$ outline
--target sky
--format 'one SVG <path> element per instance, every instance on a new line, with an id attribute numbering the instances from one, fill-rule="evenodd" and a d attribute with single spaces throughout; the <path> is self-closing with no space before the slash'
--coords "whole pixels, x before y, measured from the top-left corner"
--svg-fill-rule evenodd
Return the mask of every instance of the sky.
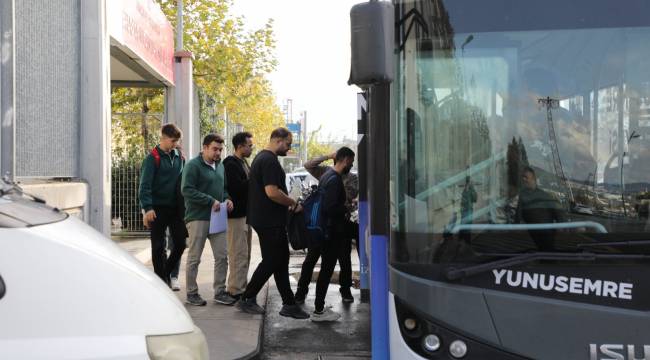
<path id="1" fill-rule="evenodd" d="M 321 127 L 320 140 L 339 140 L 345 137 L 356 138 L 356 124 L 357 120 L 356 97 L 359 88 L 347 85 L 350 66 L 350 34 L 349 13 L 352 6 L 366 0 L 332 0 L 328 1 L 304 0 L 234 0 L 232 14 L 244 16 L 249 29 L 261 28 L 270 17 L 275 21 L 273 26 L 276 40 L 276 57 L 279 63 L 274 73 L 269 76 L 279 105 L 282 106 L 287 99 L 292 99 L 293 107 L 293 119 L 297 120 L 301 111 L 307 111 L 307 131 L 313 131 Z"/>

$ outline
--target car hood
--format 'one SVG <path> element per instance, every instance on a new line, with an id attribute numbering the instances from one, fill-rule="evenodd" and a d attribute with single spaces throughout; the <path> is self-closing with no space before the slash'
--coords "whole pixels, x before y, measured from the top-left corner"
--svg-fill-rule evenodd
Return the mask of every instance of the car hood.
<path id="1" fill-rule="evenodd" d="M 112 241 L 78 219 L 71 217 L 61 222 L 28 228 L 10 229 L 0 229 L 0 273 L 6 285 L 6 294 L 0 301 L 0 320 L 12 326 L 0 326 L 0 337 L 41 336 L 62 336 L 151 335 L 178 334 L 193 331 L 193 323 L 187 311 L 178 299 L 155 274 Z"/>

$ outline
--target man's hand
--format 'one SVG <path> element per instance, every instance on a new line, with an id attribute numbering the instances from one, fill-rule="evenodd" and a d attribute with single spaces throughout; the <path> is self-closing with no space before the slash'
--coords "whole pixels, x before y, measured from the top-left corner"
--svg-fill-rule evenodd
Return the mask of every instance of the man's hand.
<path id="1" fill-rule="evenodd" d="M 334 152 L 328 155 L 329 160 L 330 159 L 334 160 L 336 157 L 336 152 Z"/>
<path id="2" fill-rule="evenodd" d="M 226 203 L 227 210 L 228 212 L 232 212 L 234 208 L 234 206 L 233 202 L 229 199 L 227 199 L 225 203 Z"/>
<path id="3" fill-rule="evenodd" d="M 214 201 L 212 208 L 212 211 L 216 212 L 220 211 L 220 202 L 216 200 L 215 199 L 215 203 Z"/>
<path id="4" fill-rule="evenodd" d="M 143 221 L 145 228 L 150 228 L 151 224 L 156 218 L 156 214 L 154 210 L 152 209 L 143 214 Z"/>
<path id="5" fill-rule="evenodd" d="M 303 212 L 303 208 L 301 204 L 297 204 L 294 208 L 294 212 L 297 213 L 301 212 L 302 210 Z"/>

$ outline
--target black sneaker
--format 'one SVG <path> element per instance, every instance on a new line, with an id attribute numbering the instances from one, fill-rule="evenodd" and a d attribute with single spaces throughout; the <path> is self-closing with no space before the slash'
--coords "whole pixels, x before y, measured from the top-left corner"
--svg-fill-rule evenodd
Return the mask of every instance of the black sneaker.
<path id="1" fill-rule="evenodd" d="M 237 302 L 236 306 L 238 309 L 246 313 L 253 314 L 264 314 L 265 310 L 260 306 L 256 303 L 256 299 L 255 298 L 245 299 L 243 297 Z"/>
<path id="2" fill-rule="evenodd" d="M 294 305 L 284 305 L 279 313 L 281 316 L 290 317 L 296 319 L 307 319 L 311 316 L 309 314 L 300 308 L 297 304 L 292 304 Z"/>
<path id="3" fill-rule="evenodd" d="M 343 287 L 339 289 L 342 299 L 342 301 L 346 303 L 350 303 L 354 302 L 354 298 L 351 293 L 350 288 L 347 287 L 343 288 Z"/>
<path id="4" fill-rule="evenodd" d="M 242 294 L 231 294 L 229 295 L 237 301 L 239 301 L 241 298 Z"/>
<path id="5" fill-rule="evenodd" d="M 186 303 L 191 305 L 200 306 L 205 306 L 207 303 L 198 293 L 196 294 L 187 294 Z"/>
<path id="6" fill-rule="evenodd" d="M 295 303 L 300 305 L 304 304 L 306 296 L 306 294 L 303 294 L 299 292 L 296 292 L 295 297 L 294 295 Z"/>
<path id="7" fill-rule="evenodd" d="M 233 298 L 229 293 L 225 291 L 221 291 L 214 296 L 214 301 L 217 303 L 225 305 L 230 305 L 228 306 L 234 305 L 237 300 L 237 299 Z"/>

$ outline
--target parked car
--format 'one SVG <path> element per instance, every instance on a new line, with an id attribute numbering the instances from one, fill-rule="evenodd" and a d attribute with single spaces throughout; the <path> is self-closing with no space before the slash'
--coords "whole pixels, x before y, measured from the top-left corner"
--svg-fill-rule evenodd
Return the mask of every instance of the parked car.
<path id="1" fill-rule="evenodd" d="M 0 180 L 0 359 L 165 359 L 208 359 L 207 343 L 202 332 L 193 322 L 185 308 L 168 287 L 151 271 L 112 241 L 78 219 L 45 204 L 37 199 L 24 194 L 18 186 Z"/>

